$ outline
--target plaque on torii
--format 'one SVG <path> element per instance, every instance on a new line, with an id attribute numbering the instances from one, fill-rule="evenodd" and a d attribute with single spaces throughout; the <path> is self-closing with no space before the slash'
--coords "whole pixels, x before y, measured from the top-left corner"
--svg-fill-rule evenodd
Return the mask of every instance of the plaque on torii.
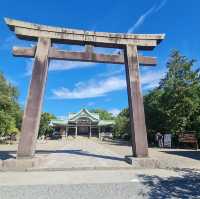
<path id="1" fill-rule="evenodd" d="M 164 39 L 165 35 L 163 34 L 133 34 L 113 33 L 88 31 L 49 26 L 30 23 L 22 21 L 5 18 L 5 21 L 12 31 L 14 31 L 18 38 L 28 40 L 37 40 L 37 45 L 31 48 L 13 47 L 13 56 L 31 57 L 35 57 L 33 68 L 28 97 L 24 112 L 20 138 L 18 147 L 17 156 L 19 158 L 32 158 L 35 154 L 35 149 L 39 126 L 42 107 L 43 98 L 47 76 L 49 63 L 49 59 L 79 61 L 105 63 L 120 64 L 125 64 L 128 97 L 130 117 L 132 138 L 132 146 L 133 156 L 138 157 L 148 157 L 148 149 L 147 136 L 143 103 L 143 98 L 141 93 L 139 71 L 139 65 L 151 66 L 156 65 L 156 59 L 153 57 L 147 57 L 138 55 L 138 50 L 152 50 Z M 54 43 L 85 45 L 85 51 L 81 52 L 73 52 L 61 50 L 52 47 L 53 42 Z M 93 47 L 100 47 L 115 48 L 124 50 L 124 53 L 118 54 L 98 54 L 93 51 Z"/>

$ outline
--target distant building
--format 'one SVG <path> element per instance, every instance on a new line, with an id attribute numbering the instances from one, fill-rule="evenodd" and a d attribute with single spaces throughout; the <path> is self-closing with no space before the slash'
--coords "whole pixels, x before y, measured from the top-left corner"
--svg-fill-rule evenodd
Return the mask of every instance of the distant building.
<path id="1" fill-rule="evenodd" d="M 88 137 L 95 136 L 99 137 L 104 136 L 112 136 L 113 129 L 115 122 L 114 120 L 101 120 L 99 116 L 99 114 L 90 112 L 86 109 L 82 109 L 77 113 L 70 113 L 67 118 L 68 119 L 56 119 L 51 121 L 50 124 L 54 128 L 56 132 L 60 133 L 63 137 L 63 135 L 69 136 L 67 135 L 72 135 L 76 137 L 77 135 L 88 136 Z"/>

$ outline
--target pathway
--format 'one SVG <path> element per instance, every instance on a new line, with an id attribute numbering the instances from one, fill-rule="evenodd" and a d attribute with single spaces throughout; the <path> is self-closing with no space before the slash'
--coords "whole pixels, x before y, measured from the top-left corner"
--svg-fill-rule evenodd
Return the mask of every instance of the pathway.
<path id="1" fill-rule="evenodd" d="M 116 153 L 103 145 L 96 139 L 94 138 L 89 139 L 86 137 L 77 137 L 76 139 L 72 138 L 72 137 L 62 141 L 63 142 L 61 146 L 54 151 L 49 151 L 49 155 L 47 155 L 46 160 L 40 165 L 40 169 L 44 168 L 53 169 L 66 168 L 64 169 L 71 168 L 77 169 L 92 168 L 127 168 L 132 167 L 124 161 L 124 155 Z"/>

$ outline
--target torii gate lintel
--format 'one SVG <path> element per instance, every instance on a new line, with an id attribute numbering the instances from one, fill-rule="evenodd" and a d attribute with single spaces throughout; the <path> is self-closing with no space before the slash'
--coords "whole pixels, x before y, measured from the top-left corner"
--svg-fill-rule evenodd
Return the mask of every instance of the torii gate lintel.
<path id="1" fill-rule="evenodd" d="M 35 59 L 33 67 L 32 77 L 30 85 L 28 97 L 23 117 L 21 133 L 17 154 L 17 158 L 33 157 L 35 153 L 35 148 L 38 132 L 41 112 L 44 93 L 48 70 L 48 65 L 49 59 L 54 59 L 79 61 L 106 63 L 121 64 L 125 64 L 129 107 L 131 124 L 133 157 L 144 157 L 148 156 L 148 147 L 144 111 L 142 93 L 141 95 L 139 72 L 139 65 L 153 66 L 156 65 L 156 59 L 153 57 L 147 57 L 138 55 L 138 50 L 151 50 L 159 44 L 164 39 L 165 35 L 163 34 L 132 34 L 112 33 L 87 31 L 63 28 L 40 25 L 16 20 L 5 18 L 5 22 L 16 35 L 20 38 L 28 40 L 36 40 L 38 41 L 36 46 L 31 48 L 13 47 L 13 56 L 34 57 Z M 65 51 L 53 48 L 51 44 L 55 42 L 74 44 L 85 45 L 85 52 L 73 52 Z M 97 47 L 95 46 L 118 48 L 125 50 L 123 54 L 98 54 L 93 51 L 93 47 Z"/>

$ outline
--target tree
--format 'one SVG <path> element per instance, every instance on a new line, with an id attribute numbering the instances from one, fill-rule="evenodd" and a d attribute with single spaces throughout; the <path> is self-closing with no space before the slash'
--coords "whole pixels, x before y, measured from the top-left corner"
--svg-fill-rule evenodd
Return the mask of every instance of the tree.
<path id="1" fill-rule="evenodd" d="M 131 137 L 130 122 L 129 112 L 128 108 L 124 109 L 118 114 L 118 115 L 115 119 L 115 132 L 114 130 L 115 134 L 114 133 L 115 137 L 121 137 L 125 136 L 129 139 Z"/>
<path id="2" fill-rule="evenodd" d="M 151 142 L 156 132 L 170 132 L 176 137 L 179 133 L 195 131 L 198 137 L 200 138 L 200 69 L 194 69 L 195 61 L 189 59 L 182 55 L 175 49 L 171 54 L 167 66 L 168 70 L 164 78 L 160 80 L 159 86 L 154 89 L 148 93 L 144 97 L 144 104 L 145 116 L 149 142 Z M 129 118 L 128 109 L 124 109 L 118 116 L 116 119 L 116 135 L 118 136 L 128 132 L 130 135 L 130 122 Z"/>
<path id="3" fill-rule="evenodd" d="M 49 136 L 53 131 L 53 129 L 49 124 L 51 120 L 57 118 L 54 115 L 46 112 L 43 112 L 41 115 L 40 124 L 39 128 L 38 137 L 43 136 L 41 135 Z"/>
<path id="4" fill-rule="evenodd" d="M 194 67 L 195 60 L 190 60 L 184 56 L 180 54 L 177 50 L 173 50 L 167 64 L 167 68 L 168 70 L 164 78 L 159 82 L 159 87 L 148 93 L 144 98 L 145 112 L 148 132 L 164 131 L 164 132 L 168 131 L 173 133 L 177 135 L 182 132 L 191 131 L 196 131 L 199 135 L 200 117 L 200 76 L 199 69 L 194 70 L 193 65 Z"/>
<path id="5" fill-rule="evenodd" d="M 5 112 L 1 110 L 0 113 L 0 130 L 1 134 L 0 135 L 3 136 L 7 136 L 11 133 L 13 133 L 17 132 L 15 121 L 13 117 Z"/>
<path id="6" fill-rule="evenodd" d="M 19 95 L 18 89 L 14 86 L 9 83 L 4 76 L 3 73 L 0 72 L 0 136 L 6 136 L 12 133 L 17 133 L 19 128 L 20 128 L 21 114 L 20 106 L 19 105 L 17 100 Z"/>
<path id="7" fill-rule="evenodd" d="M 113 114 L 105 110 L 101 109 L 93 109 L 89 111 L 91 112 L 100 114 L 99 115 L 101 120 L 113 120 L 114 118 L 114 116 L 112 115 Z"/>
<path id="8" fill-rule="evenodd" d="M 170 59 L 167 65 L 168 69 L 168 72 L 165 78 L 160 82 L 160 88 L 164 90 L 163 94 L 161 98 L 161 103 L 163 104 L 163 108 L 166 112 L 169 118 L 169 124 L 171 129 L 175 132 L 179 132 L 187 130 L 191 130 L 191 117 L 198 116 L 200 105 L 200 81 L 199 70 L 192 70 L 193 65 L 195 60 L 189 60 L 184 56 L 180 55 L 179 51 L 173 51 Z"/>

